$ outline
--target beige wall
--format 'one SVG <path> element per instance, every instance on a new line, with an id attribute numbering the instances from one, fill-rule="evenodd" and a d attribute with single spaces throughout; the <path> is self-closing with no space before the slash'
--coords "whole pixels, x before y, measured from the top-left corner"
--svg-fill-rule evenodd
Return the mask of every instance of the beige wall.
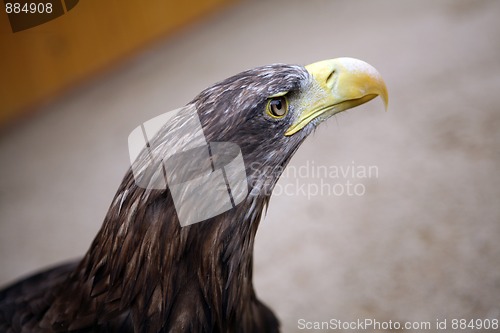
<path id="1" fill-rule="evenodd" d="M 232 0 L 193 0 L 189 1 L 153 0 L 146 2 L 136 0 L 128 1 L 113 1 L 85 0 L 78 3 L 74 8 L 63 15 L 48 22 L 29 29 L 13 33 L 6 14 L 2 9 L 0 17 L 0 127 L 43 102 L 52 98 L 68 88 L 111 65 L 147 44 L 168 34 L 183 25 Z"/>

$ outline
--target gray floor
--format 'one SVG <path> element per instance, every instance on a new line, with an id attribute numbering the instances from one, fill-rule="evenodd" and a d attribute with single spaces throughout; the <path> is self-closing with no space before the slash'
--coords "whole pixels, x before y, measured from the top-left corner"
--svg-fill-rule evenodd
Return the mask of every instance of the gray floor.
<path id="1" fill-rule="evenodd" d="M 259 231 L 256 244 L 255 283 L 258 293 L 280 316 L 285 332 L 298 332 L 298 320 L 349 320 L 373 318 L 379 321 L 427 321 L 447 318 L 449 331 L 452 318 L 500 318 L 500 112 L 500 26 L 499 1 L 256 1 L 239 4 L 188 29 L 128 62 L 126 66 L 69 94 L 0 137 L 0 284 L 48 265 L 84 254 L 95 234 L 128 164 L 126 138 L 133 128 L 149 118 L 185 104 L 204 87 L 249 67 L 275 62 L 306 63 L 345 55 L 364 59 L 378 68 L 387 81 L 390 95 L 389 112 L 384 112 L 380 99 L 332 119 L 309 138 L 292 161 L 292 170 L 319 170 L 323 167 L 361 170 L 370 166 L 377 172 L 368 177 L 358 174 L 345 177 L 333 174 L 288 176 L 282 179 Z M 335 193 L 315 193 L 324 183 L 337 185 Z M 342 189 L 347 190 L 348 181 L 364 195 L 339 194 Z"/>

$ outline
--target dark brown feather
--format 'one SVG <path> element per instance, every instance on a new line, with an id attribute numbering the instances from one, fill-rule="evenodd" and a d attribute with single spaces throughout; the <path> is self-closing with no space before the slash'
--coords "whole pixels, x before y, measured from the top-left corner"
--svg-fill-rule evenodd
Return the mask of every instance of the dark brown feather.
<path id="1" fill-rule="evenodd" d="M 299 94 L 310 83 L 308 73 L 301 66 L 273 65 L 247 71 L 219 83 L 202 92 L 189 106 L 196 108 L 207 142 L 235 142 L 243 152 L 250 194 L 237 207 L 206 221 L 184 227 L 180 226 L 169 189 L 163 190 L 144 189 L 136 185 L 132 172 L 127 173 L 118 190 L 100 230 L 84 258 L 78 264 L 69 264 L 49 270 L 13 285 L 0 293 L 0 331 L 7 332 L 279 332 L 279 323 L 273 312 L 257 299 L 252 284 L 252 274 L 254 238 L 264 209 L 282 169 L 313 127 L 308 127 L 290 138 L 283 135 L 291 120 L 280 122 L 270 121 L 263 117 L 264 104 L 269 96 L 282 91 Z M 160 145 L 164 134 L 175 133 L 181 118 L 166 125 L 157 136 L 156 143 Z M 178 137 L 179 142 L 190 137 Z"/>

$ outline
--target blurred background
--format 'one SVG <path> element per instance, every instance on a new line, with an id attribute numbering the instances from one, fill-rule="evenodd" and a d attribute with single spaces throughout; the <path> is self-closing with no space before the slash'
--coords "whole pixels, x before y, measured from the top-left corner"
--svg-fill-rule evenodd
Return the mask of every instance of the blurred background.
<path id="1" fill-rule="evenodd" d="M 365 60 L 376 67 L 387 81 L 390 99 L 387 113 L 379 99 L 333 118 L 306 141 L 290 163 L 292 168 L 375 166 L 378 173 L 369 177 L 287 176 L 278 185 L 289 190 L 273 196 L 267 216 L 261 224 L 256 240 L 254 281 L 258 296 L 278 314 L 285 332 L 298 332 L 298 319 L 310 321 L 373 319 L 380 321 L 426 321 L 485 318 L 500 318 L 500 42 L 500 1 L 380 1 L 194 1 L 183 7 L 171 1 L 129 2 L 86 0 L 52 21 L 13 34 L 6 15 L 0 12 L 0 286 L 49 265 L 84 255 L 97 231 L 128 165 L 127 135 L 139 124 L 155 116 L 183 105 L 211 84 L 246 69 L 275 62 L 304 64 L 345 55 Z M 348 180 L 365 190 L 361 195 L 302 192 L 301 187 L 323 182 L 346 184 Z"/>

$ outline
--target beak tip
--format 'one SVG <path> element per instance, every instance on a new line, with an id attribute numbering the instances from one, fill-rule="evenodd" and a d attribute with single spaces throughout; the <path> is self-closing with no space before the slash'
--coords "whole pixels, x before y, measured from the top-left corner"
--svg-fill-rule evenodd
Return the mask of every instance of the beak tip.
<path id="1" fill-rule="evenodd" d="M 352 58 L 343 57 L 333 59 L 325 60 L 310 64 L 305 67 L 319 91 L 324 92 L 318 95 L 318 101 L 311 104 L 309 109 L 300 114 L 289 129 L 285 132 L 284 136 L 290 136 L 299 131 L 313 119 L 326 112 L 330 112 L 330 115 L 352 108 L 380 96 L 383 101 L 386 113 L 388 110 L 389 99 L 386 85 L 379 72 L 371 65 L 361 60 Z"/>
<path id="2" fill-rule="evenodd" d="M 388 96 L 386 92 L 385 94 L 381 96 L 384 104 L 385 112 L 388 112 L 389 104 Z"/>

